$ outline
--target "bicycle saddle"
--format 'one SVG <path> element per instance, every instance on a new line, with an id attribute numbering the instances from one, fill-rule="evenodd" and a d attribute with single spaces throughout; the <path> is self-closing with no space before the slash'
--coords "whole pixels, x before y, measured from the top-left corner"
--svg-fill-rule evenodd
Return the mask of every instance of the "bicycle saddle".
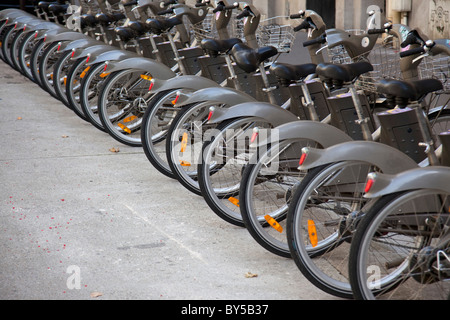
<path id="1" fill-rule="evenodd" d="M 80 18 L 81 26 L 83 27 L 87 26 L 91 27 L 95 26 L 98 22 L 98 20 L 94 15 L 88 14 L 82 14 Z"/>
<path id="2" fill-rule="evenodd" d="M 238 67 L 248 73 L 255 72 L 259 67 L 261 63 L 270 58 L 278 54 L 278 50 L 274 46 L 269 46 L 256 49 L 252 49 L 252 48 L 243 43 L 239 43 L 234 45 L 231 51 L 231 53 Z"/>
<path id="3" fill-rule="evenodd" d="M 294 65 L 283 63 L 273 63 L 270 69 L 272 74 L 274 74 L 277 78 L 281 79 L 284 85 L 288 86 L 290 81 L 298 81 L 305 78 L 310 75 L 316 72 L 317 65 L 311 63 L 299 65 Z"/>
<path id="4" fill-rule="evenodd" d="M 139 35 L 141 35 L 149 31 L 149 28 L 147 24 L 137 21 L 130 21 L 128 25 L 129 29 L 130 28 Z"/>
<path id="5" fill-rule="evenodd" d="M 116 14 L 108 14 L 100 13 L 95 15 L 96 18 L 101 24 L 106 25 L 126 18 L 125 17 L 122 13 Z"/>
<path id="6" fill-rule="evenodd" d="M 69 5 L 65 4 L 61 4 L 55 3 L 57 4 L 50 4 L 48 7 L 49 12 L 53 12 L 53 14 L 65 13 L 67 10 Z"/>
<path id="7" fill-rule="evenodd" d="M 206 39 L 202 40 L 201 45 L 201 47 L 205 50 L 213 57 L 217 57 L 220 53 L 224 53 L 230 50 L 235 45 L 238 43 L 242 43 L 242 40 L 241 40 L 237 38 L 234 38 L 226 40 Z"/>
<path id="8" fill-rule="evenodd" d="M 123 41 L 127 41 L 132 39 L 136 37 L 137 35 L 137 33 L 132 29 L 128 27 L 124 27 L 120 26 L 115 28 L 114 31 L 122 40 Z"/>
<path id="9" fill-rule="evenodd" d="M 327 80 L 331 80 L 335 83 L 344 82 L 350 82 L 354 80 L 363 74 L 373 70 L 373 66 L 368 62 L 355 62 L 357 63 L 345 64 L 335 64 L 325 63 L 317 65 L 316 73 L 322 78 Z"/>
<path id="10" fill-rule="evenodd" d="M 151 29 L 153 33 L 158 34 L 164 33 L 164 32 L 168 31 L 174 27 L 174 26 L 182 24 L 182 20 L 176 17 L 172 17 L 174 18 L 163 19 L 165 18 L 151 18 L 146 20 L 146 25 Z"/>
<path id="11" fill-rule="evenodd" d="M 418 101 L 425 97 L 429 93 L 443 89 L 443 85 L 440 80 L 434 79 L 416 80 L 410 81 L 406 81 L 391 79 L 384 79 L 379 81 L 377 85 L 377 91 L 382 94 L 386 95 L 388 99 L 395 99 L 400 107 L 406 106 L 408 103 L 408 101 Z"/>

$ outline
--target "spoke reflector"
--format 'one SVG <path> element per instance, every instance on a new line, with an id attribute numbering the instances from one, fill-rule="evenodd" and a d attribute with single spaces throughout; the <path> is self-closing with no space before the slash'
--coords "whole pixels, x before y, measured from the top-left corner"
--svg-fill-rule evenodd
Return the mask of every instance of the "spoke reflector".
<path id="1" fill-rule="evenodd" d="M 118 126 L 124 131 L 129 134 L 131 134 L 131 130 L 127 127 L 121 123 L 118 123 Z"/>
<path id="2" fill-rule="evenodd" d="M 180 152 L 183 153 L 187 150 L 186 149 L 188 141 L 188 133 L 185 132 L 183 135 L 181 143 L 181 148 Z"/>
<path id="3" fill-rule="evenodd" d="M 109 75 L 111 73 L 102 73 L 101 72 L 100 77 L 103 78 Z"/>
<path id="4" fill-rule="evenodd" d="M 191 165 L 189 162 L 185 161 L 180 161 L 180 165 L 184 167 L 190 167 Z"/>
<path id="5" fill-rule="evenodd" d="M 317 246 L 318 242 L 318 240 L 316 228 L 315 224 L 313 220 L 308 220 L 308 228 L 309 238 L 312 246 L 315 247 Z"/>
<path id="6" fill-rule="evenodd" d="M 239 200 L 233 197 L 230 197 L 228 200 L 233 204 L 238 207 L 240 206 L 239 204 Z"/>
<path id="7" fill-rule="evenodd" d="M 141 74 L 140 77 L 145 80 L 151 81 L 152 79 L 152 77 L 144 74 Z"/>
<path id="8" fill-rule="evenodd" d="M 137 116 L 133 115 L 133 116 L 128 117 L 123 120 L 124 123 L 128 123 L 133 121 L 133 120 L 137 119 Z"/>
<path id="9" fill-rule="evenodd" d="M 264 217 L 266 221 L 270 224 L 270 226 L 280 233 L 284 232 L 283 231 L 283 227 L 274 219 L 269 215 L 267 215 Z"/>
<path id="10" fill-rule="evenodd" d="M 80 78 L 84 78 L 89 70 L 90 70 L 90 66 L 89 66 L 80 74 Z"/>

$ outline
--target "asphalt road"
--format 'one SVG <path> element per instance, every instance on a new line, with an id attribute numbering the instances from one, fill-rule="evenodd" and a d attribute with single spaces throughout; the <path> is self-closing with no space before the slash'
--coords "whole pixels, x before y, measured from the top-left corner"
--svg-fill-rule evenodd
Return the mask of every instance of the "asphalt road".
<path id="1" fill-rule="evenodd" d="M 131 300 L 314 300 L 335 299 L 311 285 L 301 274 L 292 260 L 278 257 L 268 252 L 257 244 L 245 229 L 233 226 L 217 217 L 209 208 L 201 197 L 193 195 L 177 182 L 162 175 L 151 166 L 142 149 L 118 144 L 114 139 L 77 117 L 75 113 L 2 61 L 0 69 L 0 300 L 42 299 L 47 300 Z M 118 148 L 121 152 L 110 152 L 111 148 Z M 255 277 L 245 277 L 249 272 Z"/>

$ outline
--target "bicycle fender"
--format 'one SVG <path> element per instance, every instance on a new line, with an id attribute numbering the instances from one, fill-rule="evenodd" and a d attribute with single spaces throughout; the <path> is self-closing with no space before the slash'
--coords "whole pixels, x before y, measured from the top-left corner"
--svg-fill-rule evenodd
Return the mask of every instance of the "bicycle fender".
<path id="1" fill-rule="evenodd" d="M 61 42 L 61 44 L 59 48 L 59 52 L 62 52 L 78 48 L 82 48 L 80 49 L 86 48 L 97 47 L 101 45 L 106 48 L 108 45 L 105 44 L 97 40 L 90 38 L 82 39 L 84 38 L 80 39 L 79 39 L 71 41 L 65 41 Z M 111 46 L 108 47 L 111 48 Z M 75 53 L 74 56 L 75 58 Z"/>
<path id="2" fill-rule="evenodd" d="M 60 33 L 52 35 L 47 35 L 45 42 L 48 43 L 63 41 L 71 41 L 75 40 L 88 38 L 88 36 L 79 32 L 72 31 L 68 31 L 66 32 Z"/>
<path id="3" fill-rule="evenodd" d="M 180 89 L 180 88 L 195 91 L 201 90 L 201 89 L 214 87 L 216 88 L 221 86 L 217 83 L 207 78 L 198 76 L 190 75 L 186 75 L 173 77 L 169 79 L 165 79 L 158 77 L 158 73 L 153 76 L 156 78 L 153 82 L 152 93 L 158 93 L 164 91 Z"/>
<path id="4" fill-rule="evenodd" d="M 36 19 L 36 17 L 30 16 L 21 16 L 14 19 L 8 20 L 5 25 L 6 26 L 16 25 L 17 26 L 16 28 L 20 29 L 22 26 L 28 22 Z"/>
<path id="5" fill-rule="evenodd" d="M 140 57 L 135 57 L 119 61 L 110 61 L 107 66 L 105 70 L 106 73 L 110 73 L 127 69 L 145 70 L 145 72 L 150 72 L 154 78 L 156 78 L 165 80 L 176 77 L 176 73 L 171 70 L 170 68 L 163 64 L 151 59 Z"/>
<path id="6" fill-rule="evenodd" d="M 71 59 L 75 60 L 79 58 L 86 57 L 89 53 L 94 61 L 95 57 L 105 52 L 114 51 L 124 51 L 120 49 L 113 47 L 104 43 L 97 43 L 96 45 L 78 48 L 72 48 L 72 50 L 75 49 Z M 62 46 L 63 50 L 69 50 L 67 49 Z"/>
<path id="7" fill-rule="evenodd" d="M 257 100 L 251 96 L 243 92 L 236 90 L 232 88 L 220 87 L 213 87 L 209 88 L 203 89 L 196 91 L 192 94 L 186 96 L 176 104 L 181 107 L 187 105 L 210 101 L 210 102 L 215 103 L 222 103 L 231 106 L 247 102 L 256 102 Z"/>
<path id="8" fill-rule="evenodd" d="M 390 174 L 396 174 L 411 169 L 420 167 L 417 163 L 404 153 L 392 147 L 381 143 L 368 141 L 352 141 L 342 143 L 323 149 L 308 148 L 308 154 L 302 165 L 298 169 L 305 170 L 337 162 L 348 161 L 360 161 L 370 163 L 375 165 L 385 173 Z"/>
<path id="9" fill-rule="evenodd" d="M 12 21 L 18 18 L 25 16 L 29 16 L 35 18 L 33 19 L 38 19 L 36 16 L 24 11 L 17 9 L 11 8 L 13 9 L 6 9 L 1 11 L 0 14 L 0 20 L 4 20 L 8 19 L 8 21 Z"/>
<path id="10" fill-rule="evenodd" d="M 92 65 L 108 61 L 120 61 L 128 59 L 137 57 L 136 53 L 109 46 L 109 48 L 104 46 L 103 47 L 99 46 L 96 50 L 85 50 L 82 52 L 82 56 L 90 55 L 87 65 Z"/>
<path id="11" fill-rule="evenodd" d="M 284 124 L 273 129 L 277 131 L 277 136 L 279 141 L 306 139 L 314 141 L 320 144 L 324 149 L 341 143 L 353 141 L 351 137 L 341 130 L 340 130 L 335 127 L 328 124 L 312 121 L 298 120 L 296 121 Z M 273 141 L 266 139 L 259 143 L 259 146 L 267 145 Z"/>
<path id="12" fill-rule="evenodd" d="M 247 117 L 258 118 L 267 121 L 276 127 L 289 122 L 297 121 L 299 119 L 294 114 L 278 106 L 269 103 L 261 102 L 246 102 L 248 103 L 239 104 L 229 108 L 217 108 L 213 113 L 208 123 L 211 124 L 215 124 L 231 119 Z"/>
<path id="13" fill-rule="evenodd" d="M 450 170 L 448 167 L 436 166 L 406 170 L 397 174 L 385 174 L 377 173 L 372 177 L 374 182 L 369 192 L 364 195 L 365 198 L 375 198 L 394 193 L 419 189 L 431 189 L 440 191 L 450 193 Z"/>

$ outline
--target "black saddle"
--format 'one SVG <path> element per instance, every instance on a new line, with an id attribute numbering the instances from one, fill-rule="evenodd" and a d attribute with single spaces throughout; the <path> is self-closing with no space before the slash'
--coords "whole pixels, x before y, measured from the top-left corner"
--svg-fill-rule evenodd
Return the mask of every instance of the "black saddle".
<path id="1" fill-rule="evenodd" d="M 50 4 L 48 7 L 48 11 L 51 12 L 56 15 L 63 13 L 66 13 L 67 9 L 68 9 L 69 5 L 65 4 L 60 4 L 56 3 L 58 4 Z"/>
<path id="2" fill-rule="evenodd" d="M 125 15 L 120 13 L 112 14 L 108 14 L 100 13 L 95 16 L 98 21 L 103 25 L 108 25 L 114 22 L 121 21 L 119 20 L 125 19 Z"/>
<path id="3" fill-rule="evenodd" d="M 97 18 L 93 15 L 89 14 L 82 14 L 80 18 L 81 26 L 84 27 L 94 27 L 98 22 Z"/>
<path id="4" fill-rule="evenodd" d="M 137 35 L 142 35 L 149 31 L 149 28 L 147 24 L 137 21 L 131 21 L 130 23 L 129 21 L 128 27 L 132 29 Z"/>
<path id="5" fill-rule="evenodd" d="M 241 40 L 237 38 L 234 38 L 226 40 L 206 39 L 202 40 L 201 45 L 201 46 L 210 56 L 215 57 L 222 53 L 225 53 L 232 49 L 234 45 L 239 44 L 237 43 L 242 43 L 242 40 Z"/>
<path id="6" fill-rule="evenodd" d="M 151 18 L 146 20 L 146 24 L 149 29 L 153 32 L 151 33 L 160 34 L 161 34 L 168 31 L 174 27 L 174 26 L 182 24 L 182 20 L 176 17 L 172 17 L 174 18 L 163 19 L 165 18 Z"/>
<path id="7" fill-rule="evenodd" d="M 271 67 L 270 72 L 278 78 L 283 85 L 288 86 L 292 82 L 299 81 L 307 77 L 312 74 L 315 74 L 316 72 L 317 65 L 311 63 L 299 65 L 294 65 L 283 63 L 274 63 Z"/>
<path id="8" fill-rule="evenodd" d="M 405 107 L 409 102 L 414 101 L 419 101 L 425 97 L 428 94 L 432 92 L 438 91 L 443 89 L 443 85 L 442 82 L 436 79 L 431 79 L 408 81 L 399 80 L 391 79 L 384 79 L 380 80 L 377 86 L 377 91 L 382 94 L 386 96 L 388 100 L 393 104 L 395 100 L 395 104 L 401 107 Z"/>
<path id="9" fill-rule="evenodd" d="M 368 72 L 373 71 L 373 66 L 368 62 L 355 62 L 357 63 L 345 64 L 336 64 L 324 63 L 317 66 L 316 72 L 320 78 L 326 82 L 332 81 L 334 85 L 338 85 L 344 83 L 352 82 L 361 75 Z"/>
<path id="10" fill-rule="evenodd" d="M 124 27 L 120 26 L 115 28 L 114 31 L 121 39 L 123 41 L 128 41 L 137 37 L 137 34 L 132 28 L 128 27 Z"/>
<path id="11" fill-rule="evenodd" d="M 231 53 L 238 67 L 248 73 L 255 72 L 259 67 L 261 63 L 270 58 L 278 54 L 278 50 L 274 46 L 269 46 L 256 49 L 252 49 L 252 48 L 243 43 L 238 43 L 231 48 Z"/>
<path id="12" fill-rule="evenodd" d="M 60 4 L 57 2 L 52 2 L 44 1 L 40 1 L 37 6 L 41 9 L 46 12 L 48 12 L 48 7 L 52 4 Z"/>

